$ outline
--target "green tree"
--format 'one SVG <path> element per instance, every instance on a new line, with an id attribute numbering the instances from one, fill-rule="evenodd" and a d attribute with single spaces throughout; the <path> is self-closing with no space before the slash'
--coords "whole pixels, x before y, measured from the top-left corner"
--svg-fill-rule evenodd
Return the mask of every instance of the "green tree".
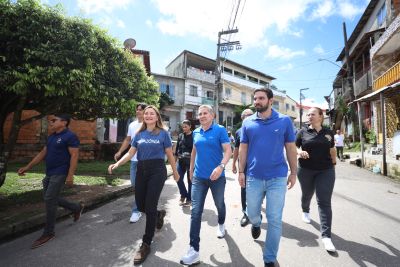
<path id="1" fill-rule="evenodd" d="M 134 112 L 134 107 L 137 102 L 145 102 L 157 105 L 159 96 L 156 84 L 153 79 L 147 76 L 143 66 L 130 52 L 122 50 L 117 41 L 108 36 L 106 32 L 95 26 L 90 21 L 80 18 L 71 18 L 64 15 L 59 7 L 49 7 L 41 5 L 37 0 L 22 0 L 16 1 L 0 0 L 0 79 L 0 187 L 4 182 L 7 169 L 7 162 L 15 144 L 21 126 L 50 114 L 61 112 L 71 113 L 74 119 L 92 120 L 99 117 L 108 118 L 127 118 Z M 3 129 L 6 117 L 13 113 L 12 126 L 6 145 Z M 21 121 L 22 110 L 37 110 L 40 115 Z"/>

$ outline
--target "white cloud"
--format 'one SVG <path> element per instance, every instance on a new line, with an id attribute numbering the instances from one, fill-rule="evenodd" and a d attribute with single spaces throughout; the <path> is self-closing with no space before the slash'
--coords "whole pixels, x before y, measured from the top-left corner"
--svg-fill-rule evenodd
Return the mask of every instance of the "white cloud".
<path id="1" fill-rule="evenodd" d="M 305 51 L 301 50 L 297 51 L 292 51 L 291 49 L 283 47 L 281 47 L 277 45 L 272 45 L 268 47 L 267 57 L 272 58 L 277 58 L 290 59 L 296 56 L 301 56 L 305 55 Z"/>
<path id="2" fill-rule="evenodd" d="M 153 22 L 149 19 L 148 18 L 145 22 L 145 23 L 149 28 L 153 28 Z"/>
<path id="3" fill-rule="evenodd" d="M 125 28 L 126 27 L 125 24 L 122 20 L 118 19 L 117 22 L 117 26 L 120 28 Z"/>
<path id="4" fill-rule="evenodd" d="M 355 16 L 364 12 L 365 8 L 369 1 L 367 3 L 363 2 L 364 3 L 358 3 L 361 1 L 351 0 L 324 0 L 318 3 L 316 8 L 312 11 L 310 19 L 312 20 L 319 19 L 325 22 L 327 18 L 331 16 L 336 15 L 340 16 L 346 19 L 354 19 Z"/>
<path id="5" fill-rule="evenodd" d="M 320 55 L 325 53 L 325 51 L 319 43 L 318 45 L 314 47 L 313 51 L 318 54 L 320 54 Z"/>
<path id="6" fill-rule="evenodd" d="M 288 71 L 292 69 L 293 69 L 293 65 L 290 63 L 287 64 L 282 66 L 277 69 L 283 71 Z"/>
<path id="7" fill-rule="evenodd" d="M 134 0 L 77 0 L 78 7 L 84 12 L 88 14 L 100 12 L 104 11 L 105 12 L 110 13 L 115 9 L 123 8 L 127 8 Z"/>
<path id="8" fill-rule="evenodd" d="M 358 6 L 354 4 L 347 0 L 343 0 L 345 1 L 338 1 L 338 9 L 339 7 L 338 13 L 343 17 L 349 19 L 354 19 L 355 16 L 364 12 L 365 8 L 364 6 Z"/>
<path id="9" fill-rule="evenodd" d="M 307 98 L 303 100 L 302 101 L 302 105 L 310 107 L 318 107 L 324 109 L 328 109 L 328 103 L 326 101 L 322 103 L 317 103 L 314 98 Z"/>
<path id="10" fill-rule="evenodd" d="M 100 24 L 106 26 L 112 25 L 113 24 L 113 20 L 108 16 L 105 16 L 100 19 Z"/>
<path id="11" fill-rule="evenodd" d="M 326 20 L 324 19 L 334 14 L 335 10 L 334 9 L 334 5 L 333 1 L 329 0 L 328 1 L 324 1 L 318 4 L 316 9 L 313 10 L 311 15 L 311 19 L 319 19 Z"/>

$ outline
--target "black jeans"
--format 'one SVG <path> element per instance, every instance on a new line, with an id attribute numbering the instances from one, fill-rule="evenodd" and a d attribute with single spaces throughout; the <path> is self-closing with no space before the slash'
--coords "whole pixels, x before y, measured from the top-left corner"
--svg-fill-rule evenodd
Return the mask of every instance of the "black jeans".
<path id="1" fill-rule="evenodd" d="M 301 187 L 302 192 L 301 203 L 302 208 L 303 212 L 309 212 L 310 208 L 310 203 L 314 193 L 315 191 L 318 205 L 320 221 L 320 228 L 322 237 L 331 237 L 332 212 L 331 205 L 331 201 L 335 180 L 335 172 L 334 168 L 323 170 L 314 170 L 302 168 L 298 167 L 298 177 Z"/>
<path id="2" fill-rule="evenodd" d="M 241 198 L 242 212 L 247 215 L 247 211 L 246 208 L 247 210 L 246 199 L 246 187 L 241 187 Z M 246 184 L 246 176 L 245 178 L 245 186 Z"/>
<path id="3" fill-rule="evenodd" d="M 191 201 L 191 193 L 192 183 L 189 177 L 190 165 L 190 158 L 181 158 L 183 159 L 179 159 L 177 168 L 180 177 L 177 183 L 180 192 L 181 198 L 186 198 L 187 201 Z M 188 189 L 186 189 L 184 181 L 185 172 L 186 173 L 188 185 Z"/>
<path id="4" fill-rule="evenodd" d="M 343 158 L 343 147 L 336 146 L 337 156 L 341 161 Z"/>
<path id="5" fill-rule="evenodd" d="M 54 175 L 48 176 L 46 175 L 42 181 L 43 187 L 43 195 L 45 203 L 46 209 L 46 223 L 43 234 L 46 235 L 54 234 L 54 230 L 56 221 L 56 217 L 57 207 L 60 206 L 73 212 L 78 212 L 80 209 L 80 205 L 76 203 L 70 202 L 60 197 L 61 192 L 65 183 L 67 175 Z"/>
<path id="6" fill-rule="evenodd" d="M 160 196 L 165 182 L 167 178 L 167 170 L 163 159 L 155 159 L 153 160 L 148 160 L 138 161 L 136 178 L 135 185 L 135 197 L 138 210 L 146 214 L 146 224 L 145 233 L 143 237 L 143 242 L 151 246 L 152 239 L 154 235 L 156 225 L 158 216 L 157 207 Z"/>

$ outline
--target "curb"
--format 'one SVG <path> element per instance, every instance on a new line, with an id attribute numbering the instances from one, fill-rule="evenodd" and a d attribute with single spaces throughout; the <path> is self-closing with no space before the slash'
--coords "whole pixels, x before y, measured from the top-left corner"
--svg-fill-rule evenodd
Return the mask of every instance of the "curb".
<path id="1" fill-rule="evenodd" d="M 21 236 L 27 234 L 31 233 L 43 227 L 45 223 L 46 214 L 43 210 L 43 212 L 34 215 L 22 221 L 14 223 L 10 225 L 0 226 L 0 244 L 4 243 Z M 126 195 L 132 192 L 131 185 L 123 185 L 119 186 L 114 190 L 93 198 L 84 200 L 84 205 L 85 205 L 83 213 L 96 208 L 109 202 L 121 196 Z M 63 209 L 64 208 L 59 207 L 57 211 L 57 221 L 68 218 L 72 213 Z M 172 171 L 168 170 L 167 177 L 172 176 Z"/>

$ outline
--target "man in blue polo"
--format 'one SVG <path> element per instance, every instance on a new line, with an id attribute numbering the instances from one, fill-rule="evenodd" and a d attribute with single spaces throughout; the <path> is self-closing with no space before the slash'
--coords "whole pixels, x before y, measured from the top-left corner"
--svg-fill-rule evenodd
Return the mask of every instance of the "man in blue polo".
<path id="1" fill-rule="evenodd" d="M 46 224 L 42 236 L 35 241 L 30 248 L 34 249 L 43 245 L 47 242 L 55 237 L 55 229 L 57 206 L 60 206 L 73 212 L 74 222 L 78 221 L 85 206 L 81 203 L 74 203 L 60 197 L 60 195 L 65 183 L 73 185 L 73 176 L 77 166 L 79 154 L 79 138 L 67 128 L 70 122 L 70 115 L 66 114 L 56 114 L 49 119 L 50 128 L 53 132 L 48 138 L 46 146 L 25 166 L 18 170 L 18 175 L 23 175 L 34 166 L 39 163 L 44 159 L 46 163 L 46 175 L 43 180 L 43 194 L 45 202 L 46 212 Z"/>
<path id="2" fill-rule="evenodd" d="M 254 98 L 254 106 L 257 112 L 244 121 L 242 127 L 241 143 L 239 149 L 239 182 L 243 188 L 245 185 L 245 176 L 244 171 L 247 164 L 246 181 L 246 197 L 248 217 L 252 225 L 251 232 L 254 239 L 258 238 L 261 232 L 260 226 L 261 222 L 260 212 L 264 196 L 266 196 L 266 214 L 268 225 L 266 239 L 263 252 L 263 257 L 265 266 L 275 266 L 282 229 L 282 215 L 285 199 L 286 190 L 292 188 L 296 182 L 297 164 L 297 152 L 295 144 L 295 136 L 291 119 L 287 116 L 279 113 L 271 108 L 273 101 L 273 92 L 269 88 L 255 89 Z M 286 149 L 286 155 L 290 168 L 290 172 L 288 176 L 288 168 L 284 154 L 284 149 Z"/>

